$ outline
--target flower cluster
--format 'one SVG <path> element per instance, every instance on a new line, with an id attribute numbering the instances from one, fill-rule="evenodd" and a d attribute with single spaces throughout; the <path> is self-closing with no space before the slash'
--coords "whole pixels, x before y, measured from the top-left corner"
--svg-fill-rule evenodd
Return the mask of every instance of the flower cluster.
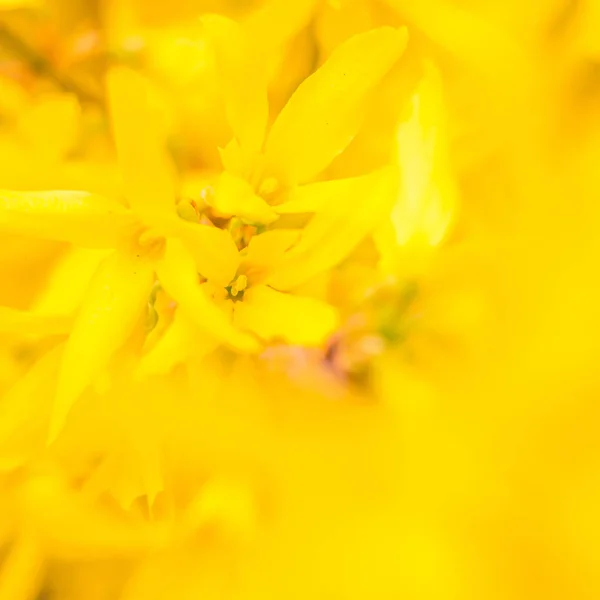
<path id="1" fill-rule="evenodd" d="M 595 176 L 600 149 L 600 11 L 595 0 L 556 0 L 528 5 L 497 1 L 429 0 L 0 0 L 0 522 L 0 600 L 143 600 L 207 598 L 473 599 L 594 598 L 600 593 L 597 503 L 600 498 L 596 360 L 600 327 L 595 261 L 600 254 L 600 180 Z"/>

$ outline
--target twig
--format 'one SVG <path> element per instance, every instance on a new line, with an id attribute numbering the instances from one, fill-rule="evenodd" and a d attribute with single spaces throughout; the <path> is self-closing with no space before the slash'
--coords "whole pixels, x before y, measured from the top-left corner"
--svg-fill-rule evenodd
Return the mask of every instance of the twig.
<path id="1" fill-rule="evenodd" d="M 0 45 L 4 46 L 13 54 L 21 60 L 35 73 L 51 81 L 60 88 L 67 92 L 75 94 L 83 102 L 103 107 L 103 102 L 101 98 L 90 92 L 81 88 L 79 84 L 74 81 L 69 77 L 58 72 L 47 58 L 41 55 L 5 25 L 0 22 Z"/>

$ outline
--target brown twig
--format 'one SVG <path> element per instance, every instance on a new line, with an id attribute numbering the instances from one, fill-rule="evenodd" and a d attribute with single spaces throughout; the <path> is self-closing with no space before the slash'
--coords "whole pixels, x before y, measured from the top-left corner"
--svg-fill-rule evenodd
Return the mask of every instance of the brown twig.
<path id="1" fill-rule="evenodd" d="M 98 106 L 103 107 L 103 102 L 101 98 L 90 92 L 82 88 L 79 84 L 69 77 L 58 72 L 48 59 L 47 59 L 30 46 L 4 24 L 0 23 L 0 46 L 4 46 L 10 52 L 21 60 L 28 66 L 31 71 L 51 81 L 58 87 L 67 92 L 75 94 L 82 102 Z"/>

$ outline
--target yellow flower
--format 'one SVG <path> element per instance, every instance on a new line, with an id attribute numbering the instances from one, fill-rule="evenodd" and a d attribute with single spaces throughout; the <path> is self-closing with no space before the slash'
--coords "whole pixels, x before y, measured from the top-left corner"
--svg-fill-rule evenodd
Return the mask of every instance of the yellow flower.
<path id="1" fill-rule="evenodd" d="M 249 223 L 274 223 L 282 215 L 317 213 L 304 230 L 299 244 L 266 281 L 277 289 L 291 289 L 338 263 L 369 232 L 380 217 L 390 197 L 390 176 L 386 170 L 351 179 L 312 183 L 348 145 L 359 130 L 369 95 L 402 54 L 406 40 L 406 32 L 388 27 L 373 30 L 353 37 L 337 48 L 324 65 L 300 85 L 271 126 L 267 135 L 268 109 L 265 75 L 257 64 L 242 31 L 235 24 L 214 17 L 206 24 L 213 30 L 220 53 L 221 69 L 225 80 L 228 115 L 235 137 L 222 153 L 225 170 L 217 184 L 211 203 L 221 213 L 235 215 Z"/>
<path id="2" fill-rule="evenodd" d="M 194 321 L 204 322 L 203 327 L 219 337 L 225 335 L 227 343 L 247 349 L 257 347 L 255 342 L 235 329 L 221 312 L 208 301 L 197 286 L 197 272 L 224 285 L 228 284 L 237 269 L 238 255 L 236 247 L 228 233 L 213 227 L 191 224 L 176 217 L 173 181 L 163 155 L 144 81 L 128 70 L 116 69 L 109 74 L 109 95 L 117 148 L 123 172 L 125 196 L 130 208 L 105 198 L 79 192 L 57 192 L 33 193 L 3 192 L 0 225 L 4 230 L 74 243 L 83 247 L 117 248 L 115 252 L 102 261 L 90 285 L 76 318 L 65 350 L 59 382 L 51 436 L 55 436 L 72 404 L 87 386 L 106 366 L 113 355 L 131 335 L 145 313 L 156 270 L 163 284 L 175 299 L 180 292 L 186 295 L 183 305 Z"/>

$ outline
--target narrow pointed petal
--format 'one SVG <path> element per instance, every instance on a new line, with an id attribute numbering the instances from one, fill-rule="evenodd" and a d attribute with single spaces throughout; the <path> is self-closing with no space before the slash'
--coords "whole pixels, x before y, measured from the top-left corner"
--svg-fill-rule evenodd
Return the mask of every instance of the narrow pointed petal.
<path id="1" fill-rule="evenodd" d="M 133 221 L 133 216 L 120 204 L 105 197 L 78 191 L 43 191 L 27 192 L 0 190 L 0 232 L 29 235 L 45 239 L 69 242 L 81 247 L 92 248 L 114 247 L 121 230 Z"/>
<path id="2" fill-rule="evenodd" d="M 88 286 L 101 261 L 113 251 L 105 249 L 84 249 L 75 247 L 64 254 L 53 269 L 41 294 L 36 300 L 34 307 L 35 312 L 65 315 L 72 315 L 81 304 Z"/>
<path id="3" fill-rule="evenodd" d="M 168 237 L 178 239 L 193 258 L 198 273 L 210 281 L 222 286 L 228 285 L 234 277 L 239 265 L 240 259 L 238 249 L 229 232 L 212 226 L 200 224 L 194 224 L 176 217 L 168 219 L 161 219 L 162 227 Z"/>
<path id="4" fill-rule="evenodd" d="M 20 535 L 14 543 L 3 561 L 0 573 L 0 600 L 35 600 L 38 596 L 39 591 L 42 584 L 43 577 L 44 557 L 42 549 L 33 532 L 29 531 Z"/>
<path id="5" fill-rule="evenodd" d="M 303 231 L 301 241 L 285 255 L 282 261 L 272 269 L 265 282 L 279 290 L 290 290 L 306 282 L 317 275 L 339 264 L 368 235 L 372 232 L 391 210 L 395 197 L 397 186 L 397 178 L 394 170 L 389 168 L 356 179 L 351 196 L 343 196 L 344 204 L 332 200 L 328 209 L 316 214 Z"/>
<path id="6" fill-rule="evenodd" d="M 17 468 L 30 460 L 45 447 L 47 432 L 64 345 L 61 345 L 46 354 L 33 365 L 26 374 L 15 383 L 0 399 L 0 471 L 6 472 Z"/>
<path id="7" fill-rule="evenodd" d="M 71 407 L 85 389 L 106 367 L 114 354 L 131 336 L 145 309 L 154 279 L 151 264 L 115 252 L 102 262 L 91 283 L 77 317 L 65 350 L 58 386 L 49 439 L 53 440 L 62 428 Z"/>
<path id="8" fill-rule="evenodd" d="M 280 214 L 292 214 L 313 213 L 321 211 L 331 211 L 333 205 L 338 205 L 346 206 L 350 198 L 355 197 L 355 187 L 360 184 L 362 177 L 352 178 L 333 180 L 300 186 L 293 189 L 289 196 L 289 200 L 273 208 Z"/>
<path id="9" fill-rule="evenodd" d="M 128 522 L 85 501 L 81 494 L 78 495 L 56 476 L 48 475 L 41 475 L 30 478 L 26 483 L 22 492 L 21 505 L 25 518 L 33 527 L 45 550 L 51 557 L 66 560 L 96 559 L 133 556 L 159 547 L 165 540 L 165 531 L 156 526 Z"/>
<path id="10" fill-rule="evenodd" d="M 282 340 L 289 344 L 309 346 L 321 345 L 335 329 L 338 323 L 337 311 L 331 306 L 316 299 L 288 294 L 277 291 L 267 286 L 260 285 L 253 287 L 246 291 L 243 301 L 235 305 L 234 316 L 235 323 L 241 328 L 251 331 L 266 341 Z"/>
<path id="11" fill-rule="evenodd" d="M 404 245 L 413 240 L 433 246 L 439 243 L 447 232 L 457 201 L 458 195 L 450 164 L 442 90 L 441 76 L 432 64 L 427 64 L 423 78 L 411 101 L 411 117 L 400 124 L 397 131 L 397 159 L 401 174 L 399 194 L 392 213 L 392 220 L 398 244 Z"/>
<path id="12" fill-rule="evenodd" d="M 216 348 L 217 344 L 214 338 L 200 335 L 193 321 L 181 311 L 177 311 L 172 323 L 162 337 L 156 344 L 141 360 L 135 375 L 140 379 L 148 376 L 168 374 L 175 367 L 191 356 L 198 358 Z"/>
<path id="13" fill-rule="evenodd" d="M 214 196 L 211 200 L 211 205 L 222 214 L 236 216 L 248 223 L 268 224 L 278 220 L 278 213 L 262 198 L 255 194 L 249 183 L 245 180 L 228 172 L 224 172 L 219 179 Z"/>
<path id="14" fill-rule="evenodd" d="M 239 144 L 247 151 L 258 151 L 262 149 L 268 118 L 267 76 L 264 63 L 255 52 L 254 44 L 239 24 L 225 17 L 217 15 L 203 16 L 205 30 L 215 49 L 219 79 L 222 85 L 226 108 L 227 119 Z"/>
<path id="15" fill-rule="evenodd" d="M 243 261 L 250 266 L 256 266 L 263 267 L 271 264 L 275 261 L 279 260 L 283 255 L 287 251 L 299 241 L 301 234 L 296 230 L 274 229 L 252 237 L 246 249 Z"/>
<path id="16" fill-rule="evenodd" d="M 70 315 L 56 314 L 38 311 L 24 311 L 4 306 L 0 306 L 0 332 L 5 333 L 18 333 L 24 335 L 49 336 L 56 335 L 65 335 L 69 333 L 73 325 L 74 320 Z"/>
<path id="17" fill-rule="evenodd" d="M 247 276 L 254 286 L 263 282 L 269 273 L 269 269 L 281 262 L 286 252 L 300 240 L 300 232 L 296 230 L 279 230 L 275 229 L 261 234 L 253 236 L 243 254 L 239 272 Z"/>
<path id="18" fill-rule="evenodd" d="M 126 197 L 133 209 L 140 212 L 166 213 L 174 211 L 175 199 L 175 192 L 172 169 L 165 150 L 165 142 L 159 130 L 160 114 L 151 104 L 149 86 L 142 76 L 125 67 L 115 67 L 109 71 L 107 78 L 108 98 L 115 142 L 125 188 Z"/>
<path id="19" fill-rule="evenodd" d="M 423 33 L 432 41 L 450 55 L 468 64 L 474 65 L 488 73 L 500 71 L 504 74 L 510 69 L 514 80 L 514 68 L 524 61 L 523 51 L 504 27 L 493 19 L 486 18 L 476 11 L 470 10 L 451 2 L 435 0 L 421 0 L 417 2 L 407 2 L 403 0 L 388 0 L 389 4 L 408 22 Z"/>
<path id="20" fill-rule="evenodd" d="M 251 13 L 244 24 L 247 34 L 258 47 L 262 55 L 268 57 L 270 53 L 276 52 L 296 35 L 309 23 L 318 0 L 295 0 L 291 2 L 287 0 L 272 0 Z"/>
<path id="21" fill-rule="evenodd" d="M 177 301 L 179 307 L 199 328 L 213 336 L 219 341 L 238 349 L 251 352 L 259 349 L 260 345 L 252 337 L 241 332 L 230 322 L 225 314 L 208 297 L 199 283 L 195 264 L 182 245 L 175 240 L 169 240 L 165 256 L 157 265 L 157 273 L 162 286 L 169 295 Z"/>
<path id="22" fill-rule="evenodd" d="M 301 84 L 278 117 L 271 130 L 266 143 L 266 162 L 273 174 L 291 185 L 309 181 L 327 167 L 331 161 L 345 149 L 359 130 L 365 105 L 369 94 L 402 55 L 407 39 L 406 30 L 383 27 L 353 37 L 337 48 L 323 66 Z"/>

